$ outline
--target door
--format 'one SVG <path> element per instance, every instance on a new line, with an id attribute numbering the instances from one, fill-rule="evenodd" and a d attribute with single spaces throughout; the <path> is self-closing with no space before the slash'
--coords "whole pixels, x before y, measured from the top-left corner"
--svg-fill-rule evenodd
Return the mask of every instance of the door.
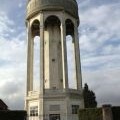
<path id="1" fill-rule="evenodd" d="M 49 116 L 49 120 L 60 120 L 60 114 L 50 114 Z"/>

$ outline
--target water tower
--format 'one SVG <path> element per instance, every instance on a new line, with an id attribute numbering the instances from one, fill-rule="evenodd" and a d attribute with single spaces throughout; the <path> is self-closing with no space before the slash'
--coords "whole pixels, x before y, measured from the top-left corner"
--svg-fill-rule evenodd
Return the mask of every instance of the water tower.
<path id="1" fill-rule="evenodd" d="M 78 120 L 77 110 L 80 108 L 83 108 L 82 85 L 81 69 L 80 58 L 79 44 L 78 27 L 79 23 L 78 8 L 76 0 L 28 0 L 27 5 L 27 9 L 26 20 L 28 40 L 27 39 L 28 44 L 27 71 L 27 88 L 25 108 L 28 113 L 28 120 Z M 40 80 L 39 78 L 40 85 L 39 90 L 35 91 L 33 88 L 34 79 L 33 78 L 34 51 L 34 40 L 35 36 L 40 36 L 40 66 L 39 64 L 40 72 Z M 68 65 L 67 56 L 66 37 L 68 34 L 72 39 L 72 43 L 74 47 L 74 53 L 70 53 L 74 55 L 74 62 L 72 61 Z M 75 73 L 76 89 L 70 89 L 68 81 L 68 66 L 72 65 L 73 63 L 75 67 Z"/>

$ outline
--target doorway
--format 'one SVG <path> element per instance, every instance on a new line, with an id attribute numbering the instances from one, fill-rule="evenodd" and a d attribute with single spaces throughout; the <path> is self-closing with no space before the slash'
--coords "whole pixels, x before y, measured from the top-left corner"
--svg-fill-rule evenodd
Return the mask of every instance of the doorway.
<path id="1" fill-rule="evenodd" d="M 49 120 L 60 120 L 60 114 L 50 114 L 49 116 Z"/>

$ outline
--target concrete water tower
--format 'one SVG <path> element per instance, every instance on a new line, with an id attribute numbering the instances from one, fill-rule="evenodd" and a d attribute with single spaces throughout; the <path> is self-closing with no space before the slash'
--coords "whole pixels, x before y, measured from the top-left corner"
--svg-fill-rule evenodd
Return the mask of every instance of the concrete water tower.
<path id="1" fill-rule="evenodd" d="M 79 44 L 78 27 L 79 23 L 78 8 L 76 0 L 28 0 L 27 7 L 26 23 L 27 27 L 28 41 L 28 47 L 27 70 L 27 89 L 25 107 L 28 113 L 28 120 L 78 120 L 77 110 L 80 108 L 83 108 L 82 85 L 81 69 L 80 58 Z M 67 63 L 67 57 L 66 36 L 69 35 L 72 37 L 72 41 L 74 48 L 74 58 L 75 62 L 70 63 L 75 65 L 75 73 L 76 89 L 70 89 L 68 81 L 68 66 L 71 65 Z M 35 91 L 33 88 L 33 81 L 34 48 L 34 36 L 40 36 L 40 66 L 39 64 L 40 72 L 40 85 L 39 90 Z"/>

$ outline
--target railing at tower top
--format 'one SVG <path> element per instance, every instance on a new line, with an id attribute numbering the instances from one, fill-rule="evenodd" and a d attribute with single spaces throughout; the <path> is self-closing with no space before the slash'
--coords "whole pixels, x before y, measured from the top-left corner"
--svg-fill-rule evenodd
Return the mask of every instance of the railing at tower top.
<path id="1" fill-rule="evenodd" d="M 69 90 L 61 89 L 63 90 L 55 89 L 45 89 L 45 93 L 47 94 L 48 93 L 54 93 L 52 94 L 57 93 L 57 94 L 60 93 L 80 93 L 82 92 L 75 89 L 67 89 Z"/>
<path id="2" fill-rule="evenodd" d="M 57 95 L 70 94 L 82 94 L 82 89 L 81 91 L 74 89 L 69 89 L 66 91 L 65 89 L 59 90 L 61 89 L 45 89 L 44 92 L 45 95 Z M 37 96 L 35 97 L 39 96 L 40 92 L 41 91 L 29 91 L 28 96 Z"/>

